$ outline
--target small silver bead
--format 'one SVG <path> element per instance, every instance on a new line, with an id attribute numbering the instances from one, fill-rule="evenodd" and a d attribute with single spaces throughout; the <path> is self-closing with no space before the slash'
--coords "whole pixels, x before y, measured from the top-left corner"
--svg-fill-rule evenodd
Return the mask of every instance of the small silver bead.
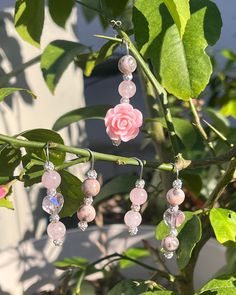
<path id="1" fill-rule="evenodd" d="M 51 197 L 58 195 L 57 194 L 57 190 L 54 188 L 50 189 L 47 190 L 47 195 Z"/>
<path id="2" fill-rule="evenodd" d="M 177 237 L 178 233 L 178 232 L 175 228 L 171 228 L 170 233 L 171 236 L 176 237 Z"/>
<path id="3" fill-rule="evenodd" d="M 91 179 L 96 179 L 97 177 L 97 172 L 94 170 L 89 170 L 87 173 L 88 178 Z"/>
<path id="4" fill-rule="evenodd" d="M 123 103 L 130 103 L 130 99 L 128 98 L 123 98 L 123 96 L 120 100 L 121 105 Z"/>
<path id="5" fill-rule="evenodd" d="M 120 139 L 118 140 L 113 140 L 112 143 L 114 146 L 119 146 L 121 144 L 121 140 Z"/>
<path id="6" fill-rule="evenodd" d="M 85 221 L 81 221 L 78 223 L 78 227 L 83 231 L 85 231 L 87 229 L 88 225 L 89 224 Z"/>
<path id="7" fill-rule="evenodd" d="M 171 259 L 173 257 L 174 253 L 175 252 L 165 252 L 162 254 L 166 257 L 164 258 Z"/>
<path id="8" fill-rule="evenodd" d="M 136 235 L 138 232 L 138 228 L 136 227 L 134 228 L 129 228 L 129 234 L 132 236 Z"/>
<path id="9" fill-rule="evenodd" d="M 182 181 L 180 179 L 176 179 L 173 183 L 172 186 L 173 184 L 173 188 L 177 189 L 181 189 L 182 187 Z"/>
<path id="10" fill-rule="evenodd" d="M 93 198 L 91 197 L 85 197 L 84 200 L 84 204 L 87 205 L 91 205 L 93 202 Z"/>
<path id="11" fill-rule="evenodd" d="M 47 171 L 53 171 L 54 169 L 54 164 L 51 162 L 49 161 L 44 164 L 44 169 Z"/>
<path id="12" fill-rule="evenodd" d="M 61 219 L 60 218 L 58 214 L 53 214 L 49 217 L 49 221 L 52 222 L 57 222 Z"/>
<path id="13" fill-rule="evenodd" d="M 138 188 L 144 188 L 145 184 L 145 181 L 142 179 L 138 179 L 135 184 L 135 187 Z"/>
<path id="14" fill-rule="evenodd" d="M 133 75 L 130 73 L 131 74 L 123 75 L 123 80 L 127 81 L 131 81 L 133 79 Z"/>
<path id="15" fill-rule="evenodd" d="M 54 245 L 57 246 L 62 246 L 63 242 L 63 240 L 53 240 Z"/>
<path id="16" fill-rule="evenodd" d="M 132 203 L 131 208 L 134 212 L 139 212 L 140 210 L 140 205 L 137 205 L 133 204 Z"/>

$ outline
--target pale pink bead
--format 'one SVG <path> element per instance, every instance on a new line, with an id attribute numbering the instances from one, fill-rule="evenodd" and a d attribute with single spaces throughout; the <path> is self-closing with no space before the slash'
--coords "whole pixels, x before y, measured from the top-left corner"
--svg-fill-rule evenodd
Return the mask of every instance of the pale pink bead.
<path id="1" fill-rule="evenodd" d="M 51 189 L 56 188 L 60 185 L 61 181 L 61 177 L 59 173 L 55 171 L 45 171 L 42 176 L 42 180 L 41 180 L 44 187 L 48 188 L 46 189 Z"/>
<path id="2" fill-rule="evenodd" d="M 47 233 L 50 238 L 54 240 L 63 240 L 64 237 L 66 233 L 66 229 L 65 225 L 61 222 L 60 221 L 58 222 L 51 222 L 47 227 Z"/>
<path id="3" fill-rule="evenodd" d="M 118 63 L 118 67 L 121 73 L 126 74 L 126 75 L 131 73 L 135 71 L 137 67 L 137 65 L 136 61 L 134 57 L 130 55 L 126 55 L 121 58 L 120 59 Z"/>
<path id="4" fill-rule="evenodd" d="M 123 81 L 119 84 L 118 91 L 121 97 L 125 98 L 127 98 L 125 99 L 130 98 L 134 96 L 136 92 L 136 86 L 134 82 L 130 81 Z"/>
<path id="5" fill-rule="evenodd" d="M 96 216 L 96 212 L 93 206 L 89 205 L 82 205 L 77 212 L 77 216 L 80 221 L 83 221 L 90 222 L 94 220 Z"/>
<path id="6" fill-rule="evenodd" d="M 131 228 L 134 228 L 140 225 L 142 220 L 142 217 L 140 213 L 138 212 L 136 212 L 131 210 L 127 212 L 124 217 L 124 221 L 127 226 Z"/>
<path id="7" fill-rule="evenodd" d="M 178 227 L 185 221 L 185 215 L 182 211 L 178 211 L 175 222 L 175 226 Z"/>
<path id="8" fill-rule="evenodd" d="M 179 189 L 174 188 L 170 189 L 167 193 L 166 197 L 168 202 L 173 206 L 180 205 L 182 202 L 183 204 L 184 198 L 185 200 L 185 195 L 184 191 L 180 189 Z"/>
<path id="9" fill-rule="evenodd" d="M 179 245 L 179 241 L 176 237 L 172 236 L 167 236 L 167 237 L 163 239 L 162 244 L 163 249 L 166 251 L 172 252 L 176 250 L 177 250 L 177 249 Z"/>
<path id="10" fill-rule="evenodd" d="M 136 205 L 140 205 L 144 204 L 147 200 L 147 193 L 145 189 L 141 188 L 135 188 L 131 190 L 130 195 L 130 199 L 132 203 Z"/>
<path id="11" fill-rule="evenodd" d="M 100 189 L 100 182 L 99 184 L 98 180 L 94 179 L 86 179 L 82 184 L 82 190 L 86 197 L 87 196 L 93 196 L 91 197 L 95 196 L 99 193 Z"/>

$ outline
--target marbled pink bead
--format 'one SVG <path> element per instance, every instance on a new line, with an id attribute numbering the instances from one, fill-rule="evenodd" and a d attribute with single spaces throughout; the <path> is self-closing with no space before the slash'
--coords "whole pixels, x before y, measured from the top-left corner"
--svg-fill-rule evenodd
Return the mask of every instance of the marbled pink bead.
<path id="1" fill-rule="evenodd" d="M 130 98 L 134 96 L 136 92 L 136 86 L 134 82 L 130 81 L 123 81 L 119 84 L 118 91 L 121 97 L 126 98 L 126 99 Z"/>
<path id="2" fill-rule="evenodd" d="M 131 210 L 127 212 L 124 217 L 124 221 L 126 225 L 130 228 L 134 228 L 140 225 L 142 220 L 142 217 L 140 213 L 138 212 L 136 212 Z"/>
<path id="3" fill-rule="evenodd" d="M 54 240 L 63 240 L 66 233 L 66 229 L 65 225 L 61 222 L 60 221 L 58 222 L 51 222 L 47 227 L 47 233 L 50 238 Z"/>
<path id="4" fill-rule="evenodd" d="M 44 187 L 48 188 L 46 189 L 51 189 L 56 188 L 60 185 L 61 181 L 61 178 L 59 173 L 55 171 L 45 171 L 42 176 L 42 180 L 41 180 Z"/>
<path id="5" fill-rule="evenodd" d="M 130 199 L 132 203 L 136 205 L 140 205 L 144 204 L 147 200 L 147 193 L 145 189 L 141 188 L 135 188 L 131 190 L 130 195 Z"/>
<path id="6" fill-rule="evenodd" d="M 185 220 L 185 215 L 182 211 L 178 211 L 176 216 L 175 225 L 177 227 L 179 227 Z"/>
<path id="7" fill-rule="evenodd" d="M 137 63 L 134 57 L 130 55 L 126 55 L 122 57 L 121 57 L 118 63 L 118 67 L 121 73 L 126 74 L 126 75 L 131 73 L 135 71 L 137 67 Z"/>
<path id="8" fill-rule="evenodd" d="M 94 220 L 96 216 L 96 212 L 93 206 L 89 205 L 82 205 L 77 212 L 77 216 L 80 221 L 83 221 L 90 222 Z"/>
<path id="9" fill-rule="evenodd" d="M 173 189 L 170 189 L 167 193 L 166 197 L 168 202 L 173 206 L 179 205 L 183 202 L 185 198 L 185 194 L 183 190 L 181 189 L 171 188 Z"/>
<path id="10" fill-rule="evenodd" d="M 173 252 L 173 251 L 177 250 L 177 249 L 179 245 L 179 241 L 176 237 L 170 236 L 168 236 L 162 240 L 162 246 L 165 251 Z"/>
<path id="11" fill-rule="evenodd" d="M 82 184 L 82 190 L 85 195 L 89 197 L 90 196 L 94 197 L 95 196 L 99 193 L 100 189 L 100 182 L 99 184 L 98 180 L 94 179 L 89 179 L 89 178 L 85 180 Z"/>

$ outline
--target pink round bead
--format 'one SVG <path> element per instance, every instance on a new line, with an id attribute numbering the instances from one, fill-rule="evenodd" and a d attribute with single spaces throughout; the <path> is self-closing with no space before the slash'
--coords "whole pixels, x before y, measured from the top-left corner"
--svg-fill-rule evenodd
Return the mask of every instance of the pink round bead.
<path id="1" fill-rule="evenodd" d="M 41 180 L 44 187 L 48 188 L 46 189 L 51 189 L 56 188 L 60 185 L 61 181 L 61 177 L 59 173 L 56 171 L 45 171 L 42 176 L 42 180 Z"/>
<path id="2" fill-rule="evenodd" d="M 130 199 L 132 203 L 136 205 L 140 205 L 144 204 L 147 200 L 147 193 L 145 189 L 141 188 L 135 188 L 131 190 L 130 195 Z"/>
<path id="3" fill-rule="evenodd" d="M 178 249 L 179 244 L 179 240 L 175 237 L 171 236 L 167 236 L 167 237 L 163 239 L 162 244 L 162 246 L 165 251 L 172 252 Z"/>
<path id="4" fill-rule="evenodd" d="M 185 221 L 185 215 L 182 211 L 178 211 L 175 222 L 175 226 L 178 227 Z"/>
<path id="5" fill-rule="evenodd" d="M 126 98 L 126 99 L 130 98 L 134 96 L 136 92 L 136 86 L 134 82 L 130 81 L 123 81 L 119 84 L 118 91 L 119 93 L 122 98 Z"/>
<path id="6" fill-rule="evenodd" d="M 96 212 L 93 206 L 89 205 L 82 205 L 77 212 L 77 216 L 80 221 L 83 221 L 90 222 L 94 220 L 96 216 Z"/>
<path id="7" fill-rule="evenodd" d="M 99 193 L 100 189 L 100 182 L 99 184 L 98 180 L 94 179 L 89 179 L 89 178 L 85 180 L 82 184 L 82 190 L 86 197 L 87 196 L 92 196 L 92 197 L 97 195 Z"/>
<path id="8" fill-rule="evenodd" d="M 183 202 L 185 198 L 185 194 L 183 190 L 181 189 L 171 188 L 173 189 L 170 189 L 167 193 L 166 197 L 168 202 L 173 206 L 179 205 Z"/>
<path id="9" fill-rule="evenodd" d="M 138 212 L 136 212 L 131 210 L 127 212 L 124 217 L 124 221 L 127 226 L 131 228 L 134 228 L 140 225 L 142 220 L 142 217 L 140 213 Z"/>
<path id="10" fill-rule="evenodd" d="M 131 73 L 135 71 L 137 67 L 137 63 L 134 57 L 130 55 L 126 55 L 122 57 L 121 57 L 118 63 L 118 67 L 121 73 L 126 74 L 126 75 Z"/>
<path id="11" fill-rule="evenodd" d="M 47 233 L 50 238 L 54 240 L 63 240 L 64 237 L 66 233 L 66 229 L 65 225 L 61 222 L 60 221 L 58 222 L 51 222 L 47 227 Z"/>

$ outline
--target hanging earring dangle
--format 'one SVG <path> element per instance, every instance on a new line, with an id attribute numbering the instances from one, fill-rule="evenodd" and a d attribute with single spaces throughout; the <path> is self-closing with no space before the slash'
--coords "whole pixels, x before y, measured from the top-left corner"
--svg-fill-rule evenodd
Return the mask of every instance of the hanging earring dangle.
<path id="1" fill-rule="evenodd" d="M 140 176 L 138 180 L 137 180 L 135 184 L 135 188 L 132 189 L 130 193 L 130 199 L 132 203 L 131 208 L 131 210 L 126 213 L 124 217 L 124 221 L 128 228 L 130 235 L 136 235 L 138 231 L 138 227 L 141 223 L 142 219 L 142 217 L 140 213 L 141 205 L 143 205 L 147 200 L 148 195 L 147 194 L 146 190 L 144 189 L 145 183 L 145 182 L 142 177 L 143 177 L 143 163 L 140 159 L 136 158 L 135 158 L 138 162 L 141 168 L 140 169 Z"/>
<path id="2" fill-rule="evenodd" d="M 168 259 L 172 258 L 176 250 L 178 249 L 179 245 L 179 241 L 177 237 L 178 233 L 177 228 L 184 222 L 185 218 L 185 214 L 181 211 L 179 209 L 179 205 L 183 203 L 185 198 L 185 194 L 183 190 L 181 189 L 182 187 L 182 182 L 179 178 L 179 171 L 175 164 L 173 165 L 176 170 L 177 175 L 176 179 L 173 183 L 172 188 L 168 191 L 166 195 L 167 201 L 170 204 L 169 207 L 164 213 L 163 217 L 164 221 L 169 228 L 170 229 L 170 233 L 162 240 L 162 253 L 163 251 L 165 257 Z"/>
<path id="3" fill-rule="evenodd" d="M 136 91 L 136 84 L 132 81 L 133 77 L 133 72 L 137 69 L 137 64 L 135 58 L 129 54 L 129 45 L 127 41 L 123 41 L 126 47 L 126 55 L 120 58 L 118 65 L 119 70 L 123 75 L 123 81 L 119 84 L 118 91 L 121 97 L 120 104 L 118 104 L 113 108 L 109 109 L 105 117 L 105 121 L 106 131 L 108 135 L 112 141 L 113 145 L 119 146 L 122 141 L 125 142 L 135 138 L 138 134 L 143 122 L 143 116 L 141 112 L 133 107 L 130 103 L 130 99 L 135 95 Z"/>
<path id="4" fill-rule="evenodd" d="M 87 173 L 87 177 L 82 184 L 82 192 L 83 192 L 85 196 L 83 205 L 79 208 L 77 212 L 77 216 L 80 221 L 79 220 L 78 227 L 83 231 L 85 231 L 88 226 L 88 223 L 93 221 L 94 220 L 96 216 L 96 212 L 93 206 L 92 205 L 93 201 L 93 197 L 95 197 L 100 191 L 100 184 L 97 179 L 97 173 L 94 169 L 94 158 L 93 153 L 90 149 L 86 149 L 89 151 L 91 160 L 91 167 L 89 171 Z"/>
<path id="5" fill-rule="evenodd" d="M 66 228 L 64 224 L 58 220 L 60 219 L 59 215 L 58 215 L 62 208 L 64 203 L 64 199 L 62 195 L 57 192 L 57 187 L 58 188 L 61 182 L 61 178 L 59 173 L 54 170 L 54 165 L 49 159 L 49 143 L 46 146 L 46 162 L 44 166 L 44 172 L 41 180 L 42 184 L 47 190 L 47 194 L 44 198 L 42 203 L 42 207 L 44 211 L 50 214 L 50 223 L 47 227 L 47 232 L 48 236 L 52 239 L 55 246 L 62 246 L 66 232 Z"/>

